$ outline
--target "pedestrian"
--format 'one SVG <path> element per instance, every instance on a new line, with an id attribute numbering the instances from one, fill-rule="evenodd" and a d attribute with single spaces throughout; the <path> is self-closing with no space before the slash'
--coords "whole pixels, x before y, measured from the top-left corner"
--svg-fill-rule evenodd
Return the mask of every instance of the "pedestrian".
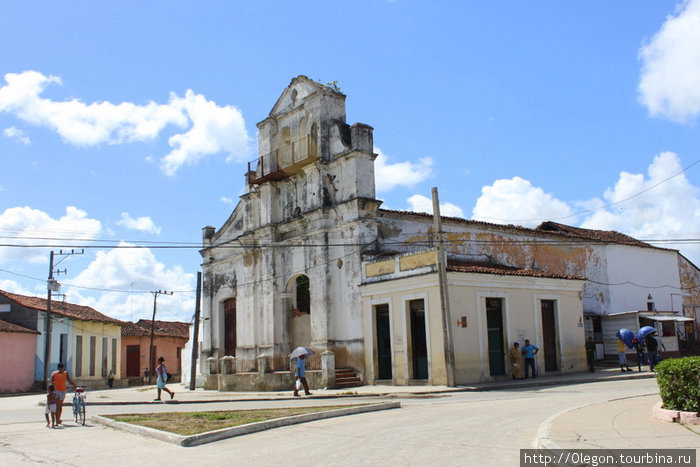
<path id="1" fill-rule="evenodd" d="M 622 339 L 618 338 L 617 347 L 618 357 L 618 361 L 621 368 L 621 372 L 628 371 L 632 371 L 627 363 L 626 356 L 626 346 Z"/>
<path id="2" fill-rule="evenodd" d="M 295 373 L 294 396 L 299 398 L 299 388 L 300 390 L 302 385 L 306 395 L 311 395 L 305 375 L 306 372 L 305 367 L 305 361 L 306 355 L 302 353 L 297 359 Z"/>
<path id="3" fill-rule="evenodd" d="M 641 366 L 644 362 L 644 341 L 640 342 L 637 338 L 634 338 L 632 342 L 633 348 L 635 349 L 637 357 L 638 367 L 638 371 L 642 372 L 641 371 Z"/>
<path id="4" fill-rule="evenodd" d="M 522 354 L 526 357 L 524 358 L 525 364 L 525 379 L 527 379 L 529 375 L 529 369 L 532 368 L 532 378 L 536 377 L 535 355 L 538 353 L 538 347 L 530 343 L 529 339 L 525 339 L 525 344 L 522 349 Z"/>
<path id="5" fill-rule="evenodd" d="M 58 363 L 57 367 L 57 371 L 54 371 L 51 376 L 51 384 L 53 384 L 55 388 L 55 393 L 57 397 L 56 408 L 56 424 L 59 425 L 62 423 L 62 410 L 63 402 L 65 398 L 67 389 L 67 382 L 74 386 L 78 386 L 70 377 L 67 371 L 65 371 L 65 365 L 62 363 Z"/>
<path id="6" fill-rule="evenodd" d="M 46 423 L 47 421 L 47 427 L 55 428 L 56 424 L 56 415 L 57 405 L 58 399 L 55 392 L 55 386 L 52 384 L 50 384 L 47 389 L 47 397 L 45 413 Z"/>
<path id="7" fill-rule="evenodd" d="M 659 343 L 655 336 L 653 332 L 650 332 L 645 338 L 645 342 L 647 349 L 649 365 L 649 369 L 653 372 L 656 364 L 660 361 L 658 349 Z"/>
<path id="8" fill-rule="evenodd" d="M 594 372 L 595 359 L 596 353 L 596 345 L 592 336 L 589 336 L 585 344 L 585 348 L 588 367 L 590 372 Z"/>
<path id="9" fill-rule="evenodd" d="M 509 354 L 512 367 L 512 378 L 518 380 L 523 379 L 522 374 L 522 355 L 519 348 L 519 342 L 514 342 Z"/>
<path id="10" fill-rule="evenodd" d="M 158 358 L 158 365 L 155 370 L 157 377 L 157 381 L 156 385 L 157 389 L 157 397 L 155 401 L 161 401 L 161 391 L 164 391 L 170 394 L 170 398 L 173 399 L 174 395 L 174 391 L 169 390 L 166 386 L 166 384 L 168 377 L 167 369 L 164 363 L 164 359 L 162 356 Z"/>
<path id="11" fill-rule="evenodd" d="M 109 388 L 111 388 L 113 387 L 114 377 L 114 373 L 110 370 L 108 375 L 108 379 L 107 381 Z"/>

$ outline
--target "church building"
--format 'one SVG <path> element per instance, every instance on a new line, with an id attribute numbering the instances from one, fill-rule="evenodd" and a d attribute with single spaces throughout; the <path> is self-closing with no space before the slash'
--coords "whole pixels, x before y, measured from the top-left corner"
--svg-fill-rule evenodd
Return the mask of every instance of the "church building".
<path id="1" fill-rule="evenodd" d="M 579 229 L 547 222 L 534 229 L 444 217 L 438 230 L 432 215 L 381 209 L 375 194 L 373 128 L 363 123 L 346 124 L 345 94 L 299 75 L 284 90 L 266 119 L 258 124 L 258 158 L 247 166 L 245 193 L 227 221 L 218 229 L 208 226 L 203 229 L 203 310 L 201 324 L 198 385 L 221 390 L 277 390 L 291 388 L 288 354 L 299 345 L 315 350 L 307 365 L 312 386 L 336 387 L 336 371 L 348 371 L 361 383 L 458 385 L 512 377 L 508 352 L 513 342 L 528 339 L 539 347 L 537 371 L 552 374 L 585 370 L 584 338 L 593 332 L 590 316 L 601 317 L 619 306 L 634 309 L 646 304 L 648 290 L 626 286 L 623 295 L 610 279 L 611 271 L 623 276 L 628 255 L 657 268 L 652 279 L 668 288 L 654 289 L 659 297 L 699 280 L 697 268 L 679 264 L 679 252 L 655 247 L 620 234 Z M 617 254 L 614 268 L 607 262 Z"/>

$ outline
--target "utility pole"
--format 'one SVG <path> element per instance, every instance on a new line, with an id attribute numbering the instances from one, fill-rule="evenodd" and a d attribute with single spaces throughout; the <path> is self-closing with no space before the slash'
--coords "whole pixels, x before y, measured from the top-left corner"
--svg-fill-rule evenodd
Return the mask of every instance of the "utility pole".
<path id="1" fill-rule="evenodd" d="M 452 341 L 452 330 L 450 326 L 450 316 L 449 295 L 446 271 L 446 254 L 444 248 L 438 194 L 437 188 L 433 186 L 432 191 L 433 215 L 434 227 L 437 244 L 437 261 L 438 275 L 441 303 L 443 335 L 446 369 L 447 387 L 455 387 L 454 376 L 454 353 Z"/>
<path id="2" fill-rule="evenodd" d="M 47 284 L 47 298 L 45 332 L 45 346 L 43 372 L 42 387 L 45 390 L 48 384 L 50 360 L 51 358 L 52 332 L 52 318 L 51 314 L 52 296 L 52 292 L 60 290 L 60 284 L 54 278 L 54 274 L 67 273 L 65 269 L 62 271 L 58 270 L 54 271 L 54 265 L 55 253 L 52 249 L 50 253 L 50 261 L 49 274 Z M 79 254 L 84 254 L 84 249 L 77 252 L 73 250 L 66 252 L 59 250 L 58 255 L 63 257 L 56 265 L 60 264 L 67 256 Z"/>
<path id="3" fill-rule="evenodd" d="M 173 295 L 173 291 L 166 291 L 159 290 L 150 292 L 154 295 L 154 301 L 153 314 L 151 326 L 151 331 L 149 353 L 149 384 L 154 374 L 154 359 L 155 359 L 153 342 L 154 340 L 154 330 L 157 305 L 157 299 L 158 295 L 162 294 L 167 295 Z"/>
<path id="4" fill-rule="evenodd" d="M 197 347 L 198 343 L 199 325 L 201 306 L 201 271 L 197 271 L 197 281 L 196 304 L 194 320 L 194 324 L 192 344 L 191 360 L 190 383 L 189 390 L 195 390 L 196 382 L 196 374 L 198 353 L 198 349 Z"/>

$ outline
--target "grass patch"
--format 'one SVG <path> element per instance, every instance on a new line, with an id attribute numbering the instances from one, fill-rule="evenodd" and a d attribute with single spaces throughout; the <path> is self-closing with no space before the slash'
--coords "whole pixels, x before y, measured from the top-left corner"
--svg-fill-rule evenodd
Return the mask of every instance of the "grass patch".
<path id="1" fill-rule="evenodd" d="M 138 414 L 109 415 L 105 416 L 116 421 L 138 425 L 187 436 L 245 424 L 304 414 L 358 406 L 362 404 L 354 405 L 304 407 L 294 408 L 261 409 L 226 411 L 200 412 L 173 412 Z"/>

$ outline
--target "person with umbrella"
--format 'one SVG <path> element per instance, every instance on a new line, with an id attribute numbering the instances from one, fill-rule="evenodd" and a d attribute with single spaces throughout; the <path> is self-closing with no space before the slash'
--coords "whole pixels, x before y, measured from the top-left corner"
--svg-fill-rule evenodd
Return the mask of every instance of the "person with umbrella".
<path id="1" fill-rule="evenodd" d="M 658 342 L 655 337 L 656 329 L 651 326 L 644 326 L 637 332 L 637 338 L 640 344 L 647 346 L 647 357 L 650 371 L 654 371 L 655 364 L 658 363 Z"/>
<path id="2" fill-rule="evenodd" d="M 621 368 L 621 372 L 628 371 L 632 371 L 627 363 L 626 356 L 626 347 L 632 347 L 632 342 L 634 335 L 632 331 L 625 329 L 621 329 L 615 334 L 618 340 L 617 344 L 618 360 Z"/>
<path id="3" fill-rule="evenodd" d="M 642 372 L 641 371 L 641 364 L 644 363 L 644 343 L 642 340 L 641 343 L 637 337 L 636 336 L 633 340 L 633 347 L 635 350 L 637 355 L 638 371 Z"/>
<path id="4" fill-rule="evenodd" d="M 307 381 L 305 377 L 306 370 L 305 367 L 305 357 L 314 353 L 312 349 L 305 347 L 297 347 L 290 356 L 290 359 L 296 359 L 295 372 L 294 397 L 300 397 L 299 389 L 303 386 L 306 395 L 313 395 L 309 390 Z"/>

